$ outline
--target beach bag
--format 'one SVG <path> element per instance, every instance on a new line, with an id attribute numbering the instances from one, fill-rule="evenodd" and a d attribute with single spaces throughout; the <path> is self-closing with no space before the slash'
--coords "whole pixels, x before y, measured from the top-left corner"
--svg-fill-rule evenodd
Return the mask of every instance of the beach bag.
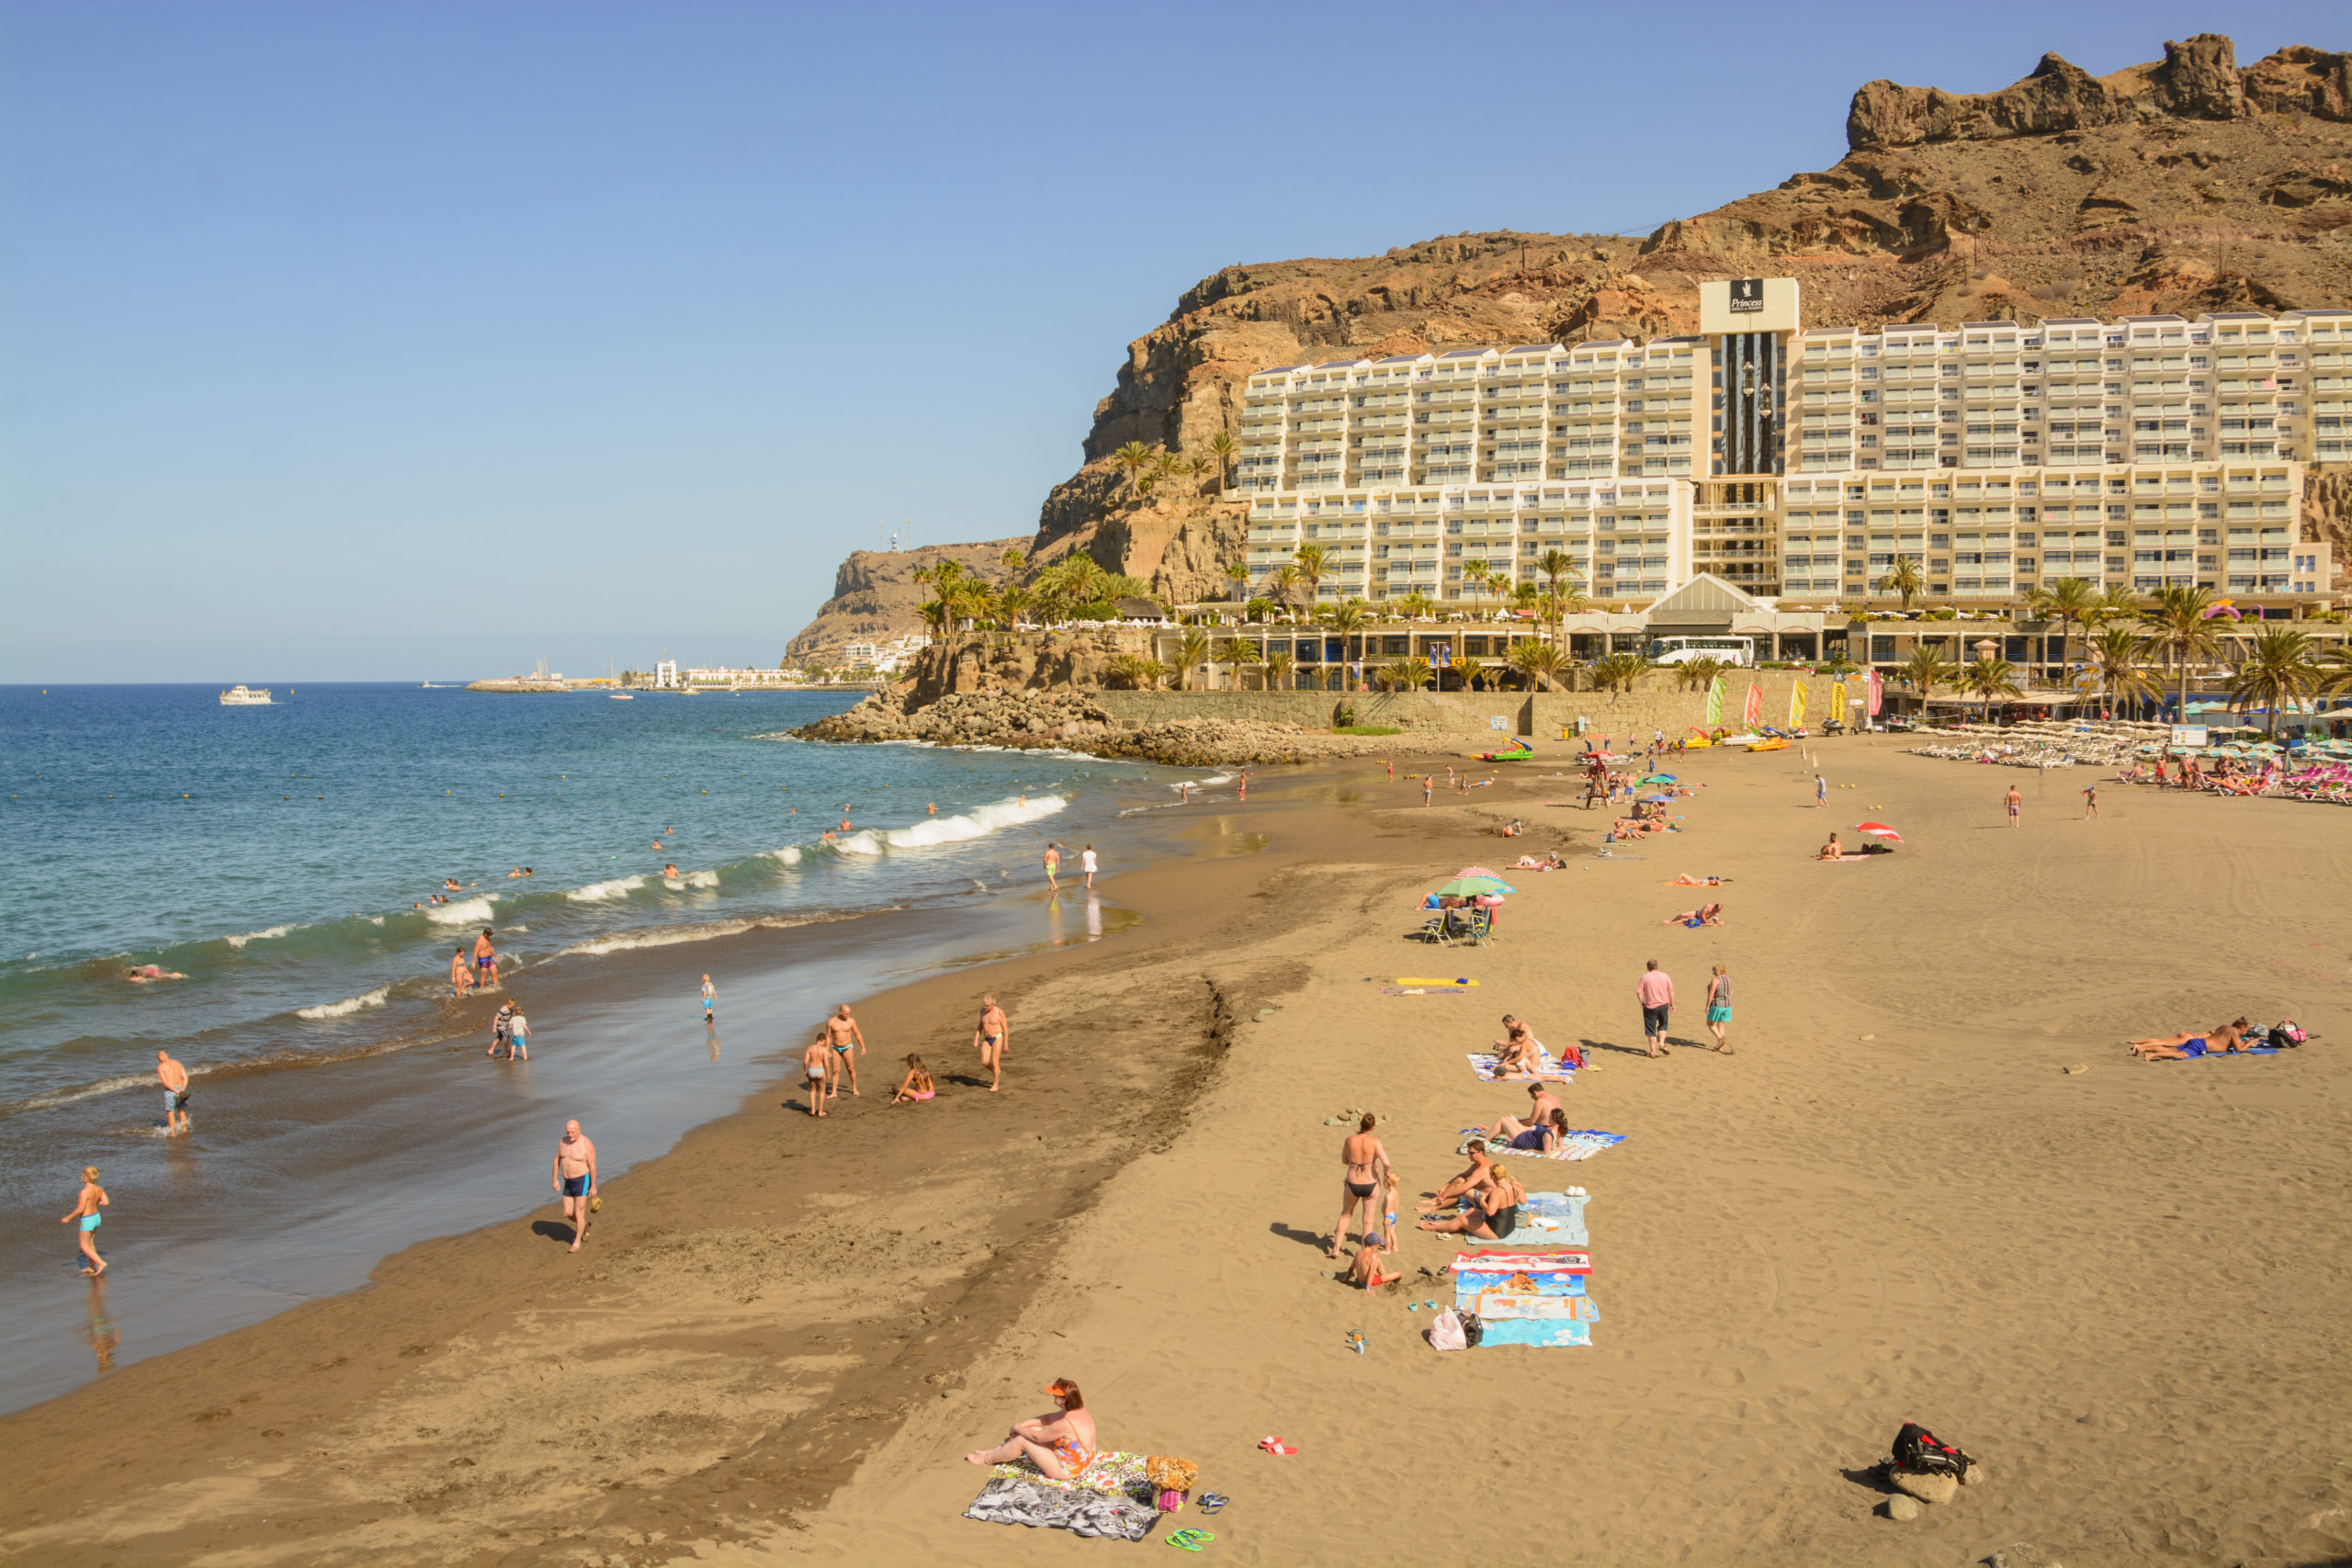
<path id="1" fill-rule="evenodd" d="M 1147 1456 L 1145 1469 L 1147 1478 L 1154 1488 L 1163 1493 L 1187 1494 L 1196 1482 L 1198 1473 L 1197 1464 L 1183 1459 L 1165 1456 Z M 1163 1504 L 1163 1511 L 1171 1511 Z"/>
<path id="2" fill-rule="evenodd" d="M 1483 1336 L 1483 1324 L 1476 1313 L 1464 1312 L 1459 1314 L 1460 1325 L 1467 1348 L 1476 1348 L 1481 1343 Z"/>
<path id="3" fill-rule="evenodd" d="M 1892 1448 L 1895 1468 L 1914 1474 L 1946 1475 L 1963 1480 L 1972 1460 L 1962 1450 L 1942 1443 L 1928 1430 L 1914 1423 L 1905 1423 L 1900 1429 Z"/>
<path id="4" fill-rule="evenodd" d="M 2298 1046 L 2308 1039 L 2307 1033 L 2290 1017 L 2282 1020 L 2269 1031 L 2268 1043 L 2273 1048 L 2281 1048 Z"/>
<path id="5" fill-rule="evenodd" d="M 1157 1492 L 1155 1501 L 1158 1511 L 1161 1513 L 1171 1513 L 1180 1511 L 1185 1500 L 1185 1494 L 1180 1491 L 1164 1489 Z"/>
<path id="6" fill-rule="evenodd" d="M 1467 1348 L 1468 1343 L 1460 1315 L 1451 1307 L 1441 1312 L 1431 1323 L 1429 1332 L 1429 1341 L 1432 1348 L 1442 1351 L 1462 1350 Z"/>

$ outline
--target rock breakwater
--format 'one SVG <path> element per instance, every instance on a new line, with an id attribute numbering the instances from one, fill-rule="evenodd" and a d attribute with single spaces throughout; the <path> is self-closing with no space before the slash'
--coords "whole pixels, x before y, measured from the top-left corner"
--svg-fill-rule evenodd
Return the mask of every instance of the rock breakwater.
<path id="1" fill-rule="evenodd" d="M 789 732 L 798 739 L 849 743 L 913 740 L 939 744 L 1064 750 L 1099 756 L 1182 766 L 1261 765 L 1359 755 L 1433 750 L 1461 739 L 1433 735 L 1378 737 L 1343 735 L 1283 723 L 1210 717 L 1152 722 L 1123 721 L 1081 693 L 1009 692 L 948 694 L 920 707 L 889 694 L 876 694 L 846 711 Z"/>

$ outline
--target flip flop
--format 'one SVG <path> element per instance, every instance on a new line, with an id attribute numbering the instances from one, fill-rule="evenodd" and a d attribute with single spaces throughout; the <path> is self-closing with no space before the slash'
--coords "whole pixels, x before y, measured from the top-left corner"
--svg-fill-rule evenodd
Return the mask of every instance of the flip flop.
<path id="1" fill-rule="evenodd" d="M 1186 1529 L 1173 1532 L 1164 1539 L 1168 1544 L 1196 1552 L 1200 1551 L 1202 1543 L 1215 1539 L 1213 1532 L 1196 1529 Z"/>
<path id="2" fill-rule="evenodd" d="M 1295 1455 L 1300 1451 L 1296 1447 L 1283 1443 L 1278 1437 L 1269 1436 L 1261 1440 L 1257 1446 L 1271 1454 L 1280 1457 Z"/>
<path id="3" fill-rule="evenodd" d="M 1195 1506 L 1204 1513 L 1215 1514 L 1232 1500 L 1227 1495 L 1212 1492 L 1204 1492 L 1195 1502 Z"/>

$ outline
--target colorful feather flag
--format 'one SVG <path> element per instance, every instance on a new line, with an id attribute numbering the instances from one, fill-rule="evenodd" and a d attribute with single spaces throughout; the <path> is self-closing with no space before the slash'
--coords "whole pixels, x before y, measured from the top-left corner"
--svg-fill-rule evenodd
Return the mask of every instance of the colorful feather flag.
<path id="1" fill-rule="evenodd" d="M 1792 684 L 1790 704 L 1789 724 L 1791 728 L 1802 728 L 1804 722 L 1807 706 L 1807 690 L 1804 682 L 1798 681 Z"/>
<path id="2" fill-rule="evenodd" d="M 1707 693 L 1705 709 L 1705 723 L 1711 728 L 1720 725 L 1724 694 L 1724 682 L 1722 675 L 1716 675 L 1712 680 Z"/>
<path id="3" fill-rule="evenodd" d="M 1875 717 L 1881 713 L 1883 705 L 1883 683 L 1880 672 L 1874 668 L 1868 673 L 1866 685 L 1867 696 L 1867 711 L 1871 716 Z"/>
<path id="4" fill-rule="evenodd" d="M 1760 721 L 1761 708 L 1760 687 L 1752 681 L 1744 701 L 1743 715 L 1744 723 L 1752 728 Z"/>

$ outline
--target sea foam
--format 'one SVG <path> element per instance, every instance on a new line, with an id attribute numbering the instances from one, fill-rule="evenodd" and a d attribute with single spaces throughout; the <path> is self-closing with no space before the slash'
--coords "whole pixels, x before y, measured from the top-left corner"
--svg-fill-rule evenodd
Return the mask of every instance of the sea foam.
<path id="1" fill-rule="evenodd" d="M 296 1016 L 304 1020 L 320 1021 L 348 1016 L 367 1009 L 388 1005 L 390 983 L 370 991 L 340 1001 L 296 1010 Z"/>
<path id="2" fill-rule="evenodd" d="M 424 912 L 433 922 L 447 925 L 470 925 L 487 923 L 492 919 L 492 899 L 486 897 L 468 899 L 442 906 L 429 907 Z"/>
<path id="3" fill-rule="evenodd" d="M 297 929 L 296 925 L 288 923 L 246 933 L 227 935 L 224 939 L 232 948 L 242 950 L 251 942 L 281 938 Z"/>
<path id="4" fill-rule="evenodd" d="M 893 849 L 913 849 L 980 839 L 1007 828 L 1039 820 L 1067 809 L 1067 798 L 1049 795 L 1023 799 L 1008 800 L 977 807 L 967 813 L 943 818 L 929 818 L 908 828 L 886 831 L 881 837 Z"/>
<path id="5" fill-rule="evenodd" d="M 623 897 L 645 885 L 646 878 L 642 875 L 633 875 L 592 884 L 567 891 L 567 899 L 578 902 L 597 902 Z"/>

